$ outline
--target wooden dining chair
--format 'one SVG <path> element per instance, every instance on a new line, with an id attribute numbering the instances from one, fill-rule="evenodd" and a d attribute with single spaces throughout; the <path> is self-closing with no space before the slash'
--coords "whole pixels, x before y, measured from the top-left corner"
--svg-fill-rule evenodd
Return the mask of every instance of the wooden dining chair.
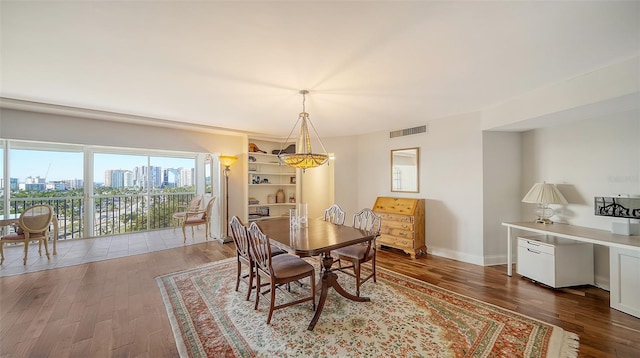
<path id="1" fill-rule="evenodd" d="M 192 198 L 190 202 L 187 206 L 182 205 L 178 206 L 179 211 L 175 212 L 172 216 L 172 225 L 174 229 L 179 226 L 181 226 L 182 222 L 185 218 L 186 212 L 194 212 L 200 210 L 201 203 L 202 199 L 202 195 L 197 195 Z"/>
<path id="2" fill-rule="evenodd" d="M 266 324 L 270 323 L 274 310 L 283 308 L 308 301 L 312 301 L 312 309 L 315 310 L 315 270 L 313 266 L 297 256 L 289 254 L 282 254 L 275 256 L 271 256 L 271 246 L 269 238 L 263 233 L 257 224 L 253 221 L 248 230 L 251 250 L 256 269 L 256 282 L 257 292 L 254 310 L 258 307 L 260 296 L 265 296 L 270 293 L 269 300 L 270 306 Z M 309 277 L 311 291 L 310 296 L 276 305 L 276 289 L 283 285 Z M 266 290 L 262 292 L 261 278 L 265 278 L 269 280 L 269 284 Z"/>
<path id="3" fill-rule="evenodd" d="M 253 283 L 255 275 L 255 264 L 252 257 L 249 241 L 249 235 L 247 228 L 237 216 L 233 216 L 229 222 L 231 232 L 236 249 L 237 268 L 236 283 L 235 290 L 238 292 L 240 281 L 247 283 L 248 287 L 246 298 L 248 301 L 254 287 Z M 287 252 L 277 247 L 271 246 L 271 256 L 283 254 Z M 246 266 L 248 269 L 248 273 L 243 274 L 242 266 Z"/>
<path id="4" fill-rule="evenodd" d="M 50 233 L 50 228 L 54 215 L 54 210 L 51 206 L 42 204 L 29 207 L 21 214 L 16 228 L 16 232 L 12 234 L 6 235 L 0 238 L 0 264 L 4 263 L 4 244 L 12 242 L 22 242 L 24 245 L 24 252 L 23 265 L 26 265 L 27 261 L 29 245 L 30 241 L 38 241 L 40 257 L 42 254 L 42 245 L 44 244 L 47 259 L 50 259 L 47 241 Z"/>
<path id="5" fill-rule="evenodd" d="M 333 204 L 328 208 L 324 210 L 323 220 L 335 224 L 340 225 L 344 225 L 345 219 L 345 212 L 341 209 L 339 205 Z"/>
<path id="6" fill-rule="evenodd" d="M 365 243 L 353 245 L 331 251 L 333 255 L 337 256 L 338 266 L 336 270 L 356 278 L 356 296 L 360 296 L 360 288 L 363 283 L 372 278 L 376 283 L 376 245 L 375 240 L 379 234 L 381 225 L 381 218 L 370 209 L 366 208 L 353 215 L 353 227 L 359 229 L 369 231 L 375 234 L 373 239 Z M 371 261 L 372 271 L 367 277 L 361 279 L 361 267 L 363 263 Z M 349 266 L 342 266 L 342 260 L 351 262 Z"/>
<path id="7" fill-rule="evenodd" d="M 210 222 L 212 214 L 212 210 L 216 197 L 212 197 L 209 201 L 207 205 L 204 210 L 200 210 L 191 212 L 185 212 L 185 216 L 183 221 L 181 225 L 185 244 L 187 239 L 186 232 L 186 227 L 191 227 L 192 235 L 192 239 L 194 235 L 193 227 L 203 225 L 205 226 L 205 239 L 208 240 L 210 233 Z"/>

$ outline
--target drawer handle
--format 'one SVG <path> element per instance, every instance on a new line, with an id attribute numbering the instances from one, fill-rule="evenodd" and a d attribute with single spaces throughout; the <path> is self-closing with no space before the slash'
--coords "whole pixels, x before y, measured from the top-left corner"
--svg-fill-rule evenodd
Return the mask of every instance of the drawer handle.
<path id="1" fill-rule="evenodd" d="M 541 254 L 541 252 L 539 251 L 534 250 L 527 248 L 527 251 L 532 252 L 530 253 Z"/>
<path id="2" fill-rule="evenodd" d="M 527 242 L 529 245 L 536 246 L 542 246 L 537 242 L 535 241 L 531 241 L 527 240 Z"/>
<path id="3" fill-rule="evenodd" d="M 407 233 L 405 232 L 400 232 L 399 235 L 402 236 L 407 236 Z"/>
<path id="4" fill-rule="evenodd" d="M 402 228 L 406 228 L 404 229 L 408 228 L 408 225 L 406 224 L 404 224 L 403 223 Z"/>

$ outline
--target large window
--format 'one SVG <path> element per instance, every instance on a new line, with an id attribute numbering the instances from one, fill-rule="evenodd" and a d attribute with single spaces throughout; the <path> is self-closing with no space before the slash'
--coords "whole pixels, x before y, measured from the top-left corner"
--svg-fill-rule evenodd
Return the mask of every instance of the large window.
<path id="1" fill-rule="evenodd" d="M 196 153 L 147 152 L 142 150 L 130 151 L 73 145 L 64 145 L 34 142 L 10 141 L 0 141 L 0 178 L 3 184 L 0 190 L 0 214 L 19 214 L 31 205 L 46 204 L 53 206 L 60 225 L 58 239 L 79 238 L 89 236 L 98 236 L 170 227 L 172 215 L 182 206 L 187 205 L 196 192 Z"/>
<path id="2" fill-rule="evenodd" d="M 53 206 L 58 218 L 60 231 L 59 239 L 83 237 L 83 207 L 84 203 L 83 184 L 83 153 L 81 147 L 24 142 L 10 142 L 9 161 L 10 198 L 9 203 L 9 211 L 12 215 L 21 213 L 30 206 L 38 204 L 47 204 Z"/>
<path id="3" fill-rule="evenodd" d="M 195 155 L 184 157 L 153 156 L 136 154 L 94 153 L 94 196 L 93 235 L 97 236 L 170 227 L 172 215 L 195 195 Z"/>

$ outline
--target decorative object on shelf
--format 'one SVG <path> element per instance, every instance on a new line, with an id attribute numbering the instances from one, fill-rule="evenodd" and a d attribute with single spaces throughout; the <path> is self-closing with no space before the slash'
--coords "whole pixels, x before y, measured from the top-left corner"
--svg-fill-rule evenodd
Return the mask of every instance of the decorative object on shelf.
<path id="1" fill-rule="evenodd" d="M 569 203 L 555 185 L 550 183 L 543 182 L 541 183 L 535 183 L 522 200 L 522 202 L 538 204 L 536 223 L 551 224 L 554 222 L 549 219 L 554 215 L 554 210 L 548 207 L 549 204 L 561 204 L 565 205 Z"/>
<path id="2" fill-rule="evenodd" d="M 276 203 L 285 203 L 285 194 L 282 188 L 280 188 L 276 193 Z"/>
<path id="3" fill-rule="evenodd" d="M 254 143 L 249 143 L 249 150 L 247 151 L 251 152 L 258 153 L 256 152 L 267 154 L 267 152 L 262 150 Z"/>
<path id="4" fill-rule="evenodd" d="M 297 177 L 294 176 L 290 177 L 290 184 L 296 184 L 296 178 Z"/>
<path id="5" fill-rule="evenodd" d="M 640 197 L 631 197 L 627 194 L 607 197 L 594 197 L 594 213 L 598 216 L 605 216 L 623 219 L 623 222 L 612 222 L 612 233 L 623 235 L 640 235 L 640 223 L 630 221 L 640 219 Z"/>
<path id="6" fill-rule="evenodd" d="M 292 144 L 287 147 L 287 148 L 279 150 L 274 150 L 273 149 L 272 154 L 276 155 L 280 153 L 295 153 L 295 144 Z"/>
<path id="7" fill-rule="evenodd" d="M 291 195 L 290 197 L 289 195 L 289 203 L 296 203 L 295 196 Z"/>
<path id="8" fill-rule="evenodd" d="M 256 162 L 256 157 L 251 155 L 249 156 L 248 157 L 248 162 Z"/>
<path id="9" fill-rule="evenodd" d="M 275 204 L 276 202 L 276 194 L 268 194 L 268 204 Z"/>
<path id="10" fill-rule="evenodd" d="M 255 205 L 259 204 L 259 200 L 253 197 L 249 197 L 248 202 L 249 205 Z"/>
<path id="11" fill-rule="evenodd" d="M 230 167 L 232 165 L 237 161 L 238 157 L 222 155 L 218 157 L 220 161 L 225 168 L 224 170 L 225 182 L 225 204 L 226 208 L 225 210 L 226 220 L 225 224 L 226 228 L 226 235 L 221 239 L 221 243 L 225 243 L 233 241 L 233 238 L 229 236 L 229 182 L 228 178 L 231 172 Z"/>
<path id="12" fill-rule="evenodd" d="M 318 134 L 305 109 L 305 104 L 306 96 L 309 92 L 306 90 L 302 90 L 299 92 L 303 97 L 303 110 L 299 115 L 298 119 L 294 125 L 286 140 L 283 142 L 282 147 L 278 152 L 278 157 L 285 165 L 296 168 L 300 168 L 304 171 L 309 168 L 314 168 L 326 163 L 328 162 L 329 157 L 325 148 Z M 283 148 L 288 143 L 290 138 L 299 121 L 301 124 L 298 151 L 297 153 L 286 153 Z M 312 152 L 311 143 L 308 128 L 309 123 L 310 124 L 315 133 L 318 140 L 324 152 L 320 154 Z"/>

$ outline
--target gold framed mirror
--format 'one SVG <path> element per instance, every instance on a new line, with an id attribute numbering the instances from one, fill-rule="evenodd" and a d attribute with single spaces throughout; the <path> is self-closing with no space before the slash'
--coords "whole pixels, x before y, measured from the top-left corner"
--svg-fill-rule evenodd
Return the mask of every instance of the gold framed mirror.
<path id="1" fill-rule="evenodd" d="M 418 146 L 413 148 L 395 149 L 391 151 L 391 192 L 419 192 L 419 174 L 420 170 L 419 165 L 419 150 Z"/>

